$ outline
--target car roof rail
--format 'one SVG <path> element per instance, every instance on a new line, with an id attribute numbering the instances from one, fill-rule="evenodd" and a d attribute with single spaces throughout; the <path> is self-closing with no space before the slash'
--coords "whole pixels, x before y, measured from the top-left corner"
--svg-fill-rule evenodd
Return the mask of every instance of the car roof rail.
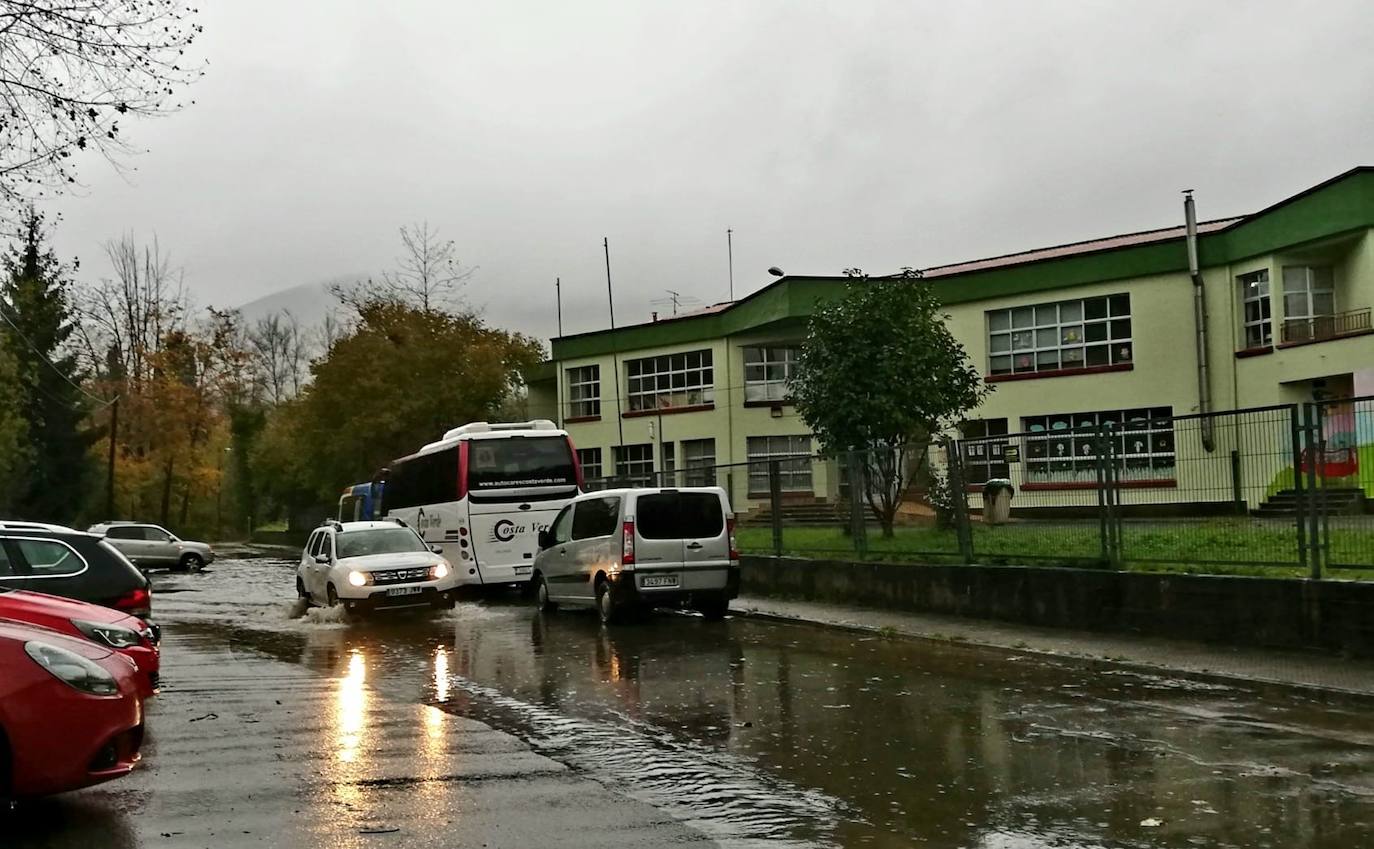
<path id="1" fill-rule="evenodd" d="M 398 516 L 387 516 L 384 520 L 393 522 L 402 527 L 410 528 L 409 526 L 404 520 L 404 519 Z"/>
<path id="2" fill-rule="evenodd" d="M 320 523 L 320 527 L 329 527 L 337 531 L 342 531 L 342 525 L 340 521 L 334 518 L 326 518 Z"/>

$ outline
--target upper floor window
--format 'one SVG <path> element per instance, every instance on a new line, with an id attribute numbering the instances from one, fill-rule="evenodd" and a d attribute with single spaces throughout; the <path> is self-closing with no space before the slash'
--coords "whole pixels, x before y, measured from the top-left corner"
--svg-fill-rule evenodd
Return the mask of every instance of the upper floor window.
<path id="1" fill-rule="evenodd" d="M 991 375 L 1001 375 L 1046 372 L 1130 363 L 1134 357 L 1129 294 L 1114 295 L 987 311 L 989 337 L 989 370 Z"/>
<path id="2" fill-rule="evenodd" d="M 1268 346 L 1272 343 L 1272 315 L 1269 273 L 1267 268 L 1239 276 L 1243 311 L 1244 344 L 1246 348 L 1256 348 Z"/>
<path id="3" fill-rule="evenodd" d="M 569 418 L 583 418 L 600 417 L 600 390 L 599 365 L 596 364 L 567 369 L 568 380 Z"/>
<path id="4" fill-rule="evenodd" d="M 713 403 L 713 373 L 712 350 L 701 350 L 626 361 L 629 411 L 638 411 L 695 406 Z"/>
<path id="5" fill-rule="evenodd" d="M 1335 311 L 1333 268 L 1329 266 L 1288 266 L 1283 268 L 1284 309 L 1286 322 L 1303 321 L 1314 318 L 1333 315 Z"/>
<path id="6" fill-rule="evenodd" d="M 785 401 L 789 396 L 787 385 L 794 373 L 800 349 L 794 347 L 760 346 L 744 348 L 745 401 Z"/>

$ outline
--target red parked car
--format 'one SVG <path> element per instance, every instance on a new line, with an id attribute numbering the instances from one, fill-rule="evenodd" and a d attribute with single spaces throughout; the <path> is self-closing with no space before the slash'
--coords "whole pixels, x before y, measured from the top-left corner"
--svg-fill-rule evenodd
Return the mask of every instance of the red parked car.
<path id="1" fill-rule="evenodd" d="M 160 655 L 157 632 L 142 620 L 110 608 L 37 592 L 13 590 L 0 585 L 0 620 L 7 619 L 40 626 L 58 631 L 72 637 L 88 639 L 122 654 L 134 662 L 137 668 L 140 696 L 146 699 L 156 694 L 159 681 Z"/>
<path id="2" fill-rule="evenodd" d="M 10 621 L 0 622 L 0 800 L 41 796 L 85 787 L 129 774 L 138 761 L 143 735 L 143 713 L 135 667 L 128 658 L 85 639 L 75 639 L 51 630 Z"/>

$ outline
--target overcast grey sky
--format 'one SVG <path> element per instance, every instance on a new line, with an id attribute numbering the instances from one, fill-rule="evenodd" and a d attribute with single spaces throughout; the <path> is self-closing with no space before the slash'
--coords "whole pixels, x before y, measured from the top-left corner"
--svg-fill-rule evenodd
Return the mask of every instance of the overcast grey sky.
<path id="1" fill-rule="evenodd" d="M 610 237 L 620 323 L 647 319 L 651 301 L 670 287 L 712 303 L 727 296 L 725 229 L 735 229 L 736 295 L 764 286 L 770 264 L 794 273 L 835 273 L 851 265 L 883 273 L 1181 222 L 1181 188 L 1194 187 L 1204 219 L 1252 211 L 1358 164 L 1374 164 L 1373 3 L 1349 2 L 1051 2 L 716 0 L 681 2 L 475 2 L 459 0 L 202 0 L 203 52 L 211 64 L 189 110 L 128 128 L 131 141 L 149 149 L 123 178 L 96 159 L 84 163 L 85 191 L 60 203 L 59 249 L 81 257 L 83 278 L 109 272 L 99 245 L 123 232 L 159 236 L 201 304 L 236 305 L 294 285 L 392 266 L 400 224 L 425 218 L 456 242 L 465 263 L 479 266 L 467 293 L 497 323 L 546 337 L 554 331 L 553 279 L 562 275 L 567 333 L 606 325 L 602 236 Z"/>

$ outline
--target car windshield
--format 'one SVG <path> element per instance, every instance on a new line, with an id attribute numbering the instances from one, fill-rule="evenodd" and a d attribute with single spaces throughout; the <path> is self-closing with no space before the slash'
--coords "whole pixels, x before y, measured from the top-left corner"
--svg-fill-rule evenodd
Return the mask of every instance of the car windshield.
<path id="1" fill-rule="evenodd" d="M 428 551 L 423 542 L 412 530 L 397 527 L 351 531 L 338 534 L 336 541 L 337 555 L 339 559 L 371 555 Z"/>

